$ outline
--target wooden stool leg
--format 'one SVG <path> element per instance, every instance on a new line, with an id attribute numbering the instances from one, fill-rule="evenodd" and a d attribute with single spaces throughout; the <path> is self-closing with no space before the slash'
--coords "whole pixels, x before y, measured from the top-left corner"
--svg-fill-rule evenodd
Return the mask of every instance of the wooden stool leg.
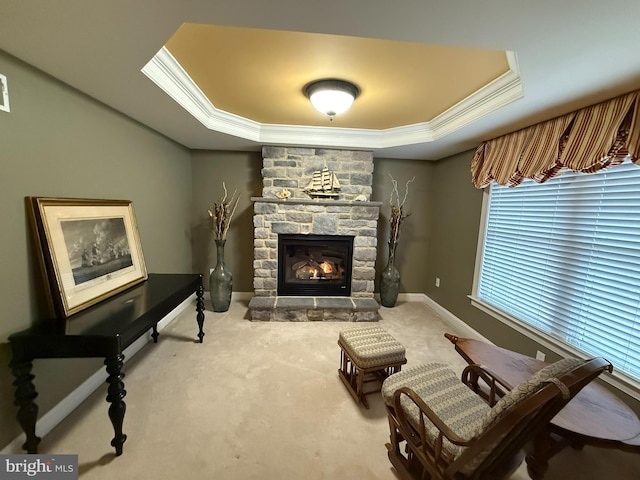
<path id="1" fill-rule="evenodd" d="M 341 363 L 338 371 L 339 377 L 355 401 L 359 404 L 360 400 L 357 391 L 357 382 L 356 378 L 357 374 L 357 369 L 348 355 L 341 349 Z"/>
<path id="2" fill-rule="evenodd" d="M 357 394 L 358 398 L 365 408 L 369 410 L 369 406 L 365 395 L 363 389 L 363 382 L 365 373 L 358 368 L 356 373 L 357 379 Z"/>

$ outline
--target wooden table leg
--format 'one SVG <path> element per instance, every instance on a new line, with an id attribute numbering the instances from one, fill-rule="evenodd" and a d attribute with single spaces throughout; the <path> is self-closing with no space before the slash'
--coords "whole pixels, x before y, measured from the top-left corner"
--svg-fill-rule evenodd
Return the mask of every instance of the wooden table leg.
<path id="1" fill-rule="evenodd" d="M 154 343 L 157 343 L 158 338 L 159 334 L 157 328 L 157 324 L 154 324 L 152 328 L 152 331 L 151 336 L 153 340 Z"/>
<path id="2" fill-rule="evenodd" d="M 115 435 L 110 444 L 115 447 L 117 456 L 121 455 L 123 451 L 123 445 L 127 438 L 122 429 L 124 417 L 126 409 L 126 405 L 123 399 L 126 395 L 126 391 L 122 380 L 124 376 L 121 370 L 123 365 L 124 355 L 120 353 L 113 357 L 107 357 L 104 361 L 108 375 L 106 382 L 108 383 L 108 393 L 106 399 L 111 404 L 108 413 L 113 426 Z"/>
<path id="3" fill-rule="evenodd" d="M 535 436 L 532 443 L 532 451 L 527 454 L 526 457 L 527 470 L 529 475 L 532 480 L 539 480 L 543 479 L 548 469 L 548 462 L 553 452 L 551 435 L 548 429 L 546 428 Z"/>
<path id="4" fill-rule="evenodd" d="M 34 401 L 38 394 L 32 381 L 35 376 L 31 373 L 32 367 L 32 361 L 17 362 L 12 361 L 10 367 L 15 378 L 13 384 L 15 388 L 15 398 L 14 403 L 18 408 L 17 419 L 26 435 L 26 441 L 22 446 L 23 449 L 32 454 L 37 453 L 37 448 L 41 439 L 37 437 L 35 431 L 38 412 L 38 406 Z"/>
<path id="5" fill-rule="evenodd" d="M 197 301 L 196 299 L 197 320 L 199 331 L 198 333 L 199 343 L 203 343 L 203 338 L 205 334 L 203 331 L 204 317 L 205 319 L 204 310 L 204 289 L 201 283 L 196 290 Z"/>
<path id="6" fill-rule="evenodd" d="M 535 436 L 532 442 L 531 450 L 526 457 L 527 469 L 531 479 L 536 480 L 544 478 L 549 467 L 549 460 L 568 446 L 572 446 L 575 448 L 582 448 L 585 444 L 576 439 L 570 440 L 569 438 L 553 433 L 549 425 L 548 425 Z"/>

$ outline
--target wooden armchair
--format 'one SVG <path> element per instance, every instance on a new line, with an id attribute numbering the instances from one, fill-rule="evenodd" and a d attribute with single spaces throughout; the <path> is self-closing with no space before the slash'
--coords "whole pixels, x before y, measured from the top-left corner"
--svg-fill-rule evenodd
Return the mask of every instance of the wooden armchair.
<path id="1" fill-rule="evenodd" d="M 586 361 L 565 359 L 545 367 L 527 381 L 509 390 L 501 380 L 489 371 L 477 365 L 470 365 L 463 372 L 461 381 L 447 365 L 434 363 L 411 368 L 390 376 L 383 384 L 382 393 L 388 413 L 390 429 L 390 442 L 387 446 L 389 459 L 401 476 L 412 479 L 507 479 L 518 467 L 524 458 L 524 448 L 534 437 L 581 389 L 605 370 L 612 371 L 612 365 L 601 357 Z M 482 392 L 478 391 L 478 380 L 481 385 Z"/>

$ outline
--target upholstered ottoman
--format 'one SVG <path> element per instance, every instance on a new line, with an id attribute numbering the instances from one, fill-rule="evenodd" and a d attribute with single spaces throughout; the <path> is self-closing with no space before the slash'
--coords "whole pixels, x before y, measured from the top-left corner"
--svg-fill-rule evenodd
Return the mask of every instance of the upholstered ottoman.
<path id="1" fill-rule="evenodd" d="M 401 366 L 406 363 L 404 346 L 382 328 L 377 326 L 368 326 L 343 330 L 339 332 L 338 344 L 341 349 L 341 356 L 339 376 L 356 402 L 361 403 L 365 408 L 369 408 L 365 395 L 380 391 L 382 383 L 388 376 L 401 370 Z M 372 382 L 378 382 L 377 388 L 364 392 L 364 385 Z"/>

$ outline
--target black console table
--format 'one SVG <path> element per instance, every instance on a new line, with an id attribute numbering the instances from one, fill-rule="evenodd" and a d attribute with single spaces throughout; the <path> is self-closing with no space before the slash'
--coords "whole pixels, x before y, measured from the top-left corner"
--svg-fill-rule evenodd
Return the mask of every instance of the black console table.
<path id="1" fill-rule="evenodd" d="M 149 274 L 147 280 L 119 294 L 65 319 L 50 319 L 9 337 L 12 353 L 10 367 L 15 378 L 15 404 L 18 408 L 17 418 L 26 435 L 26 441 L 23 447 L 28 453 L 36 453 L 40 440 L 35 433 L 38 410 L 35 400 L 37 392 L 33 382 L 32 363 L 35 358 L 75 358 L 104 357 L 107 373 L 108 390 L 106 400 L 110 403 L 109 414 L 116 435 L 110 444 L 116 448 L 116 455 L 121 455 L 126 437 L 122 430 L 126 406 L 123 400 L 126 394 L 123 381 L 122 367 L 124 359 L 123 351 L 151 328 L 154 344 L 158 339 L 157 323 L 195 292 L 199 343 L 203 341 L 204 306 L 202 274 Z"/>

